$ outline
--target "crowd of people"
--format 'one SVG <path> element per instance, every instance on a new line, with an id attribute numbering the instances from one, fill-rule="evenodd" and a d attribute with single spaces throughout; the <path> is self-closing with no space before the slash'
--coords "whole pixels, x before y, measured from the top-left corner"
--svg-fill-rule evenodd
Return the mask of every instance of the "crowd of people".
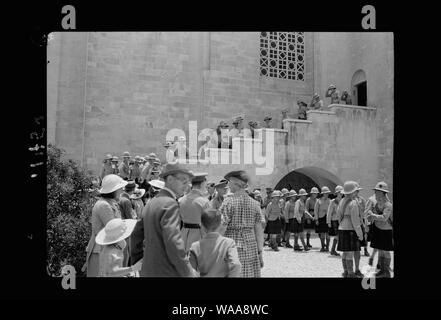
<path id="1" fill-rule="evenodd" d="M 392 222 L 392 204 L 387 195 L 389 191 L 386 183 L 380 182 L 373 188 L 374 194 L 367 201 L 359 195 L 360 187 L 355 181 L 348 181 L 342 186 L 337 186 L 333 192 L 326 186 L 312 188 L 309 193 L 305 189 L 295 190 L 266 188 L 266 195 L 259 189 L 249 190 L 249 175 L 243 170 L 228 172 L 219 182 L 207 181 L 207 173 L 194 173 L 176 163 L 161 164 L 156 155 L 152 154 L 144 158 L 138 157 L 130 165 L 130 154 L 126 151 L 117 172 L 103 168 L 96 202 L 92 210 L 92 234 L 86 250 L 86 262 L 82 270 L 87 272 L 87 276 L 196 277 L 260 277 L 263 264 L 263 249 L 265 245 L 277 252 L 281 246 L 298 251 L 308 251 L 312 249 L 310 239 L 313 232 L 317 233 L 321 244 L 320 252 L 338 256 L 342 253 L 343 277 L 362 277 L 360 266 L 361 248 L 368 257 L 368 243 L 374 250 L 368 262 L 373 266 L 374 258 L 378 253 L 377 277 L 391 277 L 390 262 L 393 249 Z M 293 246 L 290 242 L 292 234 L 294 239 Z M 105 161 L 114 159 L 108 155 Z"/>

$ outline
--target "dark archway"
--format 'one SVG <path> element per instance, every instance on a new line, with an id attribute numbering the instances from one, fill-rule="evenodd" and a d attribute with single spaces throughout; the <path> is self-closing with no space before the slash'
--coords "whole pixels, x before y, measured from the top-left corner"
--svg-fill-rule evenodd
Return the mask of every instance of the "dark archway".
<path id="1" fill-rule="evenodd" d="M 275 189 L 280 190 L 286 188 L 289 190 L 293 189 L 297 192 L 302 188 L 309 192 L 312 187 L 316 187 L 320 190 L 324 186 L 328 186 L 333 193 L 337 185 L 343 185 L 342 181 L 339 178 L 328 171 L 321 168 L 315 167 L 304 167 L 292 171 L 283 177 L 276 185 Z"/>

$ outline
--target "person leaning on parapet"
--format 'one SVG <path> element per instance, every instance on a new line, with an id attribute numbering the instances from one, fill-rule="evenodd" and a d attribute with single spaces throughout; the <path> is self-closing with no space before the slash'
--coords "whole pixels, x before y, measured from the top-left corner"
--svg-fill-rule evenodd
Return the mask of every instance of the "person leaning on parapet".
<path id="1" fill-rule="evenodd" d="M 270 115 L 266 115 L 264 119 L 266 129 L 267 128 L 271 128 L 270 121 L 271 123 L 272 117 Z"/>
<path id="2" fill-rule="evenodd" d="M 328 88 L 326 92 L 325 98 L 326 97 L 330 97 L 331 99 L 331 103 L 329 104 L 336 104 L 340 103 L 340 92 L 337 90 L 335 85 L 331 84 Z"/>
<path id="3" fill-rule="evenodd" d="M 289 110 L 287 109 L 289 108 L 286 108 L 281 111 L 282 113 L 281 128 L 282 129 L 284 129 L 284 125 L 283 120 L 287 119 L 288 118 L 288 114 L 287 116 Z"/>
<path id="4" fill-rule="evenodd" d="M 313 97 L 309 106 L 309 109 L 314 110 L 318 110 L 323 108 L 323 102 L 320 98 L 319 94 L 315 93 L 313 96 Z"/>
<path id="5" fill-rule="evenodd" d="M 351 105 L 352 104 L 352 100 L 348 92 L 349 91 L 343 91 L 341 98 L 341 101 L 344 101 L 347 105 Z"/>
<path id="6" fill-rule="evenodd" d="M 222 132 L 222 128 L 224 130 L 228 130 L 229 125 L 224 121 L 221 121 L 218 126 L 217 125 L 216 131 L 218 142 L 218 148 L 222 148 L 225 143 L 224 140 L 227 141 L 229 140 L 229 137 L 224 139 L 225 133 Z M 228 131 L 225 135 L 229 135 Z"/>
<path id="7" fill-rule="evenodd" d="M 298 107 L 298 119 L 305 120 L 307 120 L 307 115 L 306 113 L 308 109 L 307 110 L 307 105 L 306 103 L 302 101 L 298 101 L 297 103 Z"/>
<path id="8" fill-rule="evenodd" d="M 165 186 L 145 207 L 142 214 L 144 222 L 144 226 L 145 246 L 141 271 L 140 272 L 140 277 L 190 277 L 195 276 L 195 272 L 191 266 L 186 252 L 184 242 L 181 235 L 178 198 L 184 191 L 193 175 L 190 171 L 182 167 L 178 164 L 172 164 L 168 163 L 161 173 L 160 177 L 164 179 Z"/>

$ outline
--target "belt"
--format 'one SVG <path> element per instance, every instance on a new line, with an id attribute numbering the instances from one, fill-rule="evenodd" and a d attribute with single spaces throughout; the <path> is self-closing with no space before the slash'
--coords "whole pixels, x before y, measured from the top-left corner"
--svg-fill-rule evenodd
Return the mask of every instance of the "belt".
<path id="1" fill-rule="evenodd" d="M 185 228 L 194 229 L 200 229 L 200 225 L 198 224 L 191 224 L 183 223 L 183 227 Z"/>

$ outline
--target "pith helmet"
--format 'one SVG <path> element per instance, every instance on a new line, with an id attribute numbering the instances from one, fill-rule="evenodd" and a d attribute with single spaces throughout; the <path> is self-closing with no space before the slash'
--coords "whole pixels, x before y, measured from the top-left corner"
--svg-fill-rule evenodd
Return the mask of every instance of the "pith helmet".
<path id="1" fill-rule="evenodd" d="M 330 193 L 331 192 L 329 188 L 327 186 L 323 186 L 321 189 L 321 194 Z"/>
<path id="2" fill-rule="evenodd" d="M 315 187 L 313 187 L 310 192 L 312 194 L 318 194 L 319 192 L 319 190 Z"/>
<path id="3" fill-rule="evenodd" d="M 346 181 L 344 184 L 342 194 L 346 194 L 344 195 L 350 194 L 356 191 L 357 191 L 358 185 L 355 181 Z"/>
<path id="4" fill-rule="evenodd" d="M 299 196 L 307 196 L 308 195 L 305 189 L 300 189 L 298 195 Z"/>
<path id="5" fill-rule="evenodd" d="M 339 185 L 338 184 L 335 188 L 335 193 L 341 193 L 343 191 L 343 187 Z"/>
<path id="6" fill-rule="evenodd" d="M 127 185 L 127 181 L 125 181 L 120 177 L 117 175 L 113 174 L 109 174 L 104 177 L 102 181 L 102 186 L 100 190 L 99 189 L 99 193 L 103 194 L 107 194 L 123 188 Z"/>
<path id="7" fill-rule="evenodd" d="M 387 193 L 389 193 L 388 187 L 386 183 L 382 181 L 383 182 L 378 182 L 373 190 L 376 190 L 381 191 Z"/>

